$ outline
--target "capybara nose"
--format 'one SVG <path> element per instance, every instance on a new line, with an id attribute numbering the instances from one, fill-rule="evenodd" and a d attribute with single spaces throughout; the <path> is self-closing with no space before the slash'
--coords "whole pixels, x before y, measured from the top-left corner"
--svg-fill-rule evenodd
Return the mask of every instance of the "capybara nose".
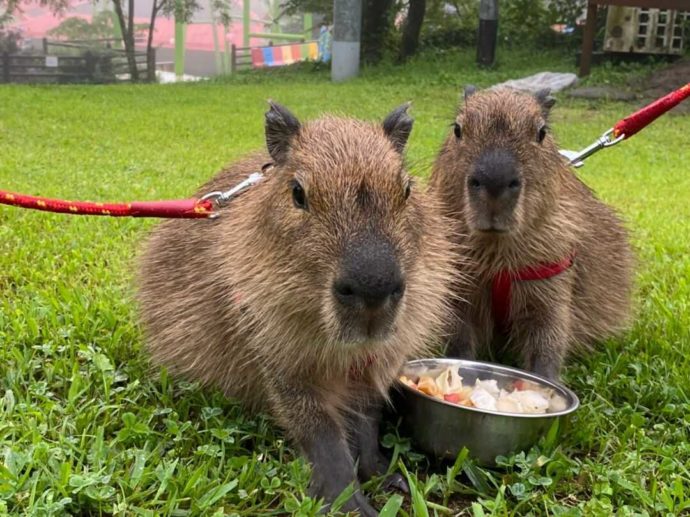
<path id="1" fill-rule="evenodd" d="M 333 285 L 333 292 L 336 299 L 341 305 L 350 308 L 357 308 L 376 309 L 387 305 L 395 305 L 403 296 L 405 289 L 405 283 L 397 261 L 395 251 L 389 241 L 384 238 L 377 238 L 373 236 L 367 236 L 349 243 L 342 258 L 340 275 Z"/>
<path id="2" fill-rule="evenodd" d="M 399 277 L 387 279 L 370 277 L 370 278 L 347 277 L 342 278 L 335 282 L 333 287 L 336 299 L 343 305 L 352 308 L 359 308 L 376 309 L 388 304 L 392 305 L 397 304 L 404 294 L 405 286 L 404 282 Z"/>
<path id="3" fill-rule="evenodd" d="M 471 195 L 483 190 L 492 198 L 507 198 L 515 196 L 520 192 L 522 184 L 517 167 L 516 158 L 513 152 L 502 149 L 492 149 L 482 153 L 476 162 L 472 172 L 468 178 L 468 187 Z"/>

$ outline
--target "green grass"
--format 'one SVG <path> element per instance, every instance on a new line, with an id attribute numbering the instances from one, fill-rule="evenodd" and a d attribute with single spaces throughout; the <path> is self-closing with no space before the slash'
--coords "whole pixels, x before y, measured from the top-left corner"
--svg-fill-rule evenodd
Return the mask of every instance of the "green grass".
<path id="1" fill-rule="evenodd" d="M 217 393 L 173 380 L 147 364 L 132 299 L 133 259 L 152 221 L 70 217 L 0 207 L 0 515 L 222 515 L 315 514 L 319 504 L 305 496 L 310 471 L 265 417 L 248 415 Z M 690 372 L 690 174 L 689 117 L 666 117 L 631 140 L 591 158 L 581 172 L 584 179 L 627 217 L 639 258 L 637 314 L 632 331 L 589 356 L 572 361 L 566 371 L 566 380 L 583 402 L 559 444 L 543 443 L 536 449 L 504 460 L 504 470 L 483 471 L 461 457 L 452 467 L 430 463 L 390 426 L 382 442 L 403 462 L 395 466 L 408 474 L 418 492 L 404 502 L 399 515 L 459 513 L 478 515 L 679 515 L 690 512 L 690 405 L 688 387 Z M 284 103 L 305 119 L 330 110 L 370 119 L 381 118 L 398 103 L 412 99 L 416 124 L 409 146 L 409 159 L 418 174 L 426 174 L 451 120 L 461 85 L 472 82 L 482 86 L 546 69 L 573 71 L 572 61 L 552 53 L 502 52 L 498 69 L 476 70 L 470 52 L 419 60 L 403 68 L 386 67 L 366 70 L 362 78 L 344 85 L 329 84 L 326 72 L 281 71 L 195 85 L 60 87 L 0 86 L 0 189 L 67 198 L 101 200 L 159 199 L 185 196 L 227 162 L 262 144 L 262 115 L 269 97 Z M 630 105 L 574 102 L 562 98 L 554 113 L 553 129 L 564 148 L 582 148 L 632 109 Z M 392 516 L 401 501 L 380 492 L 369 486 L 378 507 L 387 502 Z M 620 77 L 603 69 L 590 82 Z"/>

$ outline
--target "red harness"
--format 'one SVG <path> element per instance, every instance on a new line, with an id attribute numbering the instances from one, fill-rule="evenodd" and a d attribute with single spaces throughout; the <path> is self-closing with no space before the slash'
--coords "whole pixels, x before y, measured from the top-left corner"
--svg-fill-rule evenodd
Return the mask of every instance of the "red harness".
<path id="1" fill-rule="evenodd" d="M 505 270 L 501 271 L 493 278 L 492 285 L 492 310 L 495 324 L 502 330 L 508 329 L 510 321 L 512 285 L 513 281 L 523 281 L 542 280 L 551 278 L 569 269 L 574 264 L 574 253 L 557 262 L 542 264 L 535 266 L 530 266 L 517 271 L 511 271 Z"/>

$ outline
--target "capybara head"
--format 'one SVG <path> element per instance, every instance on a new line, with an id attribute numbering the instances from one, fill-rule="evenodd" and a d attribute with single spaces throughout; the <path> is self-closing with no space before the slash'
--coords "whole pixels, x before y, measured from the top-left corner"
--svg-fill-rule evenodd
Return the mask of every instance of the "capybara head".
<path id="1" fill-rule="evenodd" d="M 405 104 L 396 109 L 379 125 L 343 118 L 327 117 L 303 124 L 284 107 L 272 102 L 266 117 L 266 139 L 273 166 L 268 174 L 274 176 L 266 201 L 265 230 L 276 253 L 282 257 L 286 278 L 276 278 L 285 307 L 293 306 L 296 313 L 319 315 L 320 321 L 313 323 L 320 328 L 328 341 L 345 347 L 364 346 L 373 341 L 387 338 L 394 330 L 409 296 L 408 283 L 415 270 L 424 224 L 423 208 L 403 162 L 403 151 L 413 125 Z"/>
<path id="2" fill-rule="evenodd" d="M 453 125 L 453 134 L 449 137 L 444 152 L 449 153 L 454 167 L 445 173 L 455 175 L 453 181 L 462 192 L 464 215 L 470 232 L 482 235 L 495 236 L 520 234 L 540 218 L 554 201 L 558 180 L 553 171 L 559 170 L 562 159 L 549 132 L 547 116 L 555 101 L 549 94 L 549 90 L 543 90 L 533 95 L 506 89 L 478 91 L 470 86 L 465 89 L 465 102 Z"/>

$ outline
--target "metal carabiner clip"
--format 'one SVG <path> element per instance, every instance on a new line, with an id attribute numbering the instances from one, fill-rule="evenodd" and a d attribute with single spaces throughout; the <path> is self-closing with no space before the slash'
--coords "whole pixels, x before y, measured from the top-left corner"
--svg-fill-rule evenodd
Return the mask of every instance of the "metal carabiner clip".
<path id="1" fill-rule="evenodd" d="M 622 133 L 612 138 L 614 134 L 614 129 L 612 128 L 602 134 L 593 144 L 578 152 L 564 150 L 560 150 L 559 153 L 568 159 L 569 164 L 577 168 L 581 167 L 584 163 L 585 159 L 602 149 L 615 145 L 625 138 L 625 134 Z"/>
<path id="2" fill-rule="evenodd" d="M 264 174 L 256 172 L 249 175 L 249 177 L 227 191 L 214 191 L 202 196 L 201 201 L 210 201 L 218 208 L 224 207 L 228 202 L 264 179 Z M 214 219 L 220 215 L 215 211 L 209 218 Z"/>

